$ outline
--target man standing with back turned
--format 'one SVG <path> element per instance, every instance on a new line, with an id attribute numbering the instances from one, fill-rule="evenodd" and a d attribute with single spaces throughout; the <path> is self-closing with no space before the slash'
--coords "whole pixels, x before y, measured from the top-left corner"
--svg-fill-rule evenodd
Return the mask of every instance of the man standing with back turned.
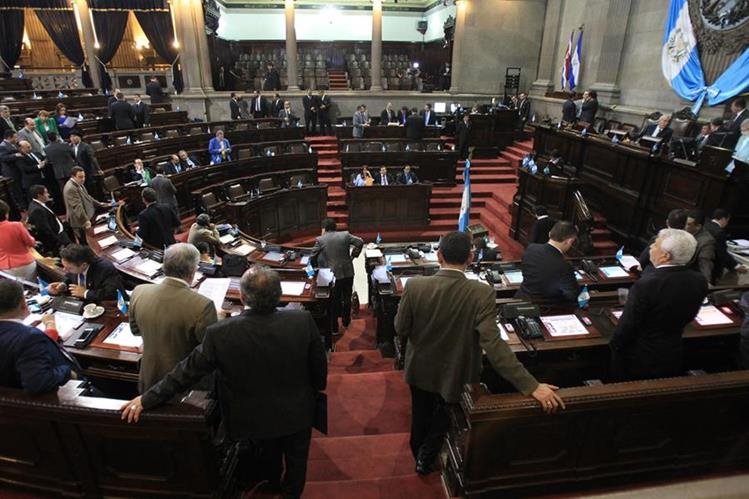
<path id="1" fill-rule="evenodd" d="M 410 278 L 404 290 L 395 319 L 395 330 L 398 335 L 408 339 L 405 363 L 406 382 L 410 385 L 412 400 L 412 419 L 410 445 L 416 462 L 416 472 L 423 475 L 431 472 L 449 426 L 448 405 L 458 404 L 464 383 L 479 383 L 483 349 L 495 370 L 524 394 L 536 398 L 547 413 L 565 405 L 562 400 L 554 391 L 557 387 L 538 382 L 517 359 L 500 335 L 496 323 L 495 292 L 491 286 L 465 278 L 464 270 L 473 261 L 472 242 L 468 234 L 456 231 L 448 234 L 441 239 L 438 257 L 441 269 L 435 276 Z"/>

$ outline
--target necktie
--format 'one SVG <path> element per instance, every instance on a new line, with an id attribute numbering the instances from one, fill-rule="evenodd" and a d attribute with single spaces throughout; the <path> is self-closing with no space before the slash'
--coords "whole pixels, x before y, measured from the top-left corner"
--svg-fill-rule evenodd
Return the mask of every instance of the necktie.
<path id="1" fill-rule="evenodd" d="M 33 154 L 35 153 L 29 153 L 29 156 L 38 164 L 40 163 L 39 159 Z"/>
<path id="2" fill-rule="evenodd" d="M 86 286 L 86 277 L 85 273 L 79 273 L 78 276 L 78 285 L 85 288 Z"/>
<path id="3" fill-rule="evenodd" d="M 260 98 L 256 99 L 256 111 L 260 112 L 260 99 L 258 99 Z"/>
<path id="4" fill-rule="evenodd" d="M 429 113 L 425 113 L 425 125 L 427 125 L 429 121 Z"/>
<path id="5" fill-rule="evenodd" d="M 79 145 L 75 145 L 74 148 L 74 155 L 76 158 L 77 160 L 78 146 Z"/>
<path id="6" fill-rule="evenodd" d="M 658 127 L 656 127 L 653 132 L 652 137 L 657 137 L 660 132 L 660 128 Z"/>

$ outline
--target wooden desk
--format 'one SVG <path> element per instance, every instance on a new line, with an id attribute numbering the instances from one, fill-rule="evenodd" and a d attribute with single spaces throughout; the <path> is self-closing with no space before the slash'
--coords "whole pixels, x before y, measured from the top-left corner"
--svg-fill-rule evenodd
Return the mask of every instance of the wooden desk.
<path id="1" fill-rule="evenodd" d="M 383 166 L 389 167 L 411 165 L 415 171 L 420 181 L 428 181 L 435 185 L 446 186 L 456 186 L 456 174 L 458 155 L 457 151 L 423 152 L 414 151 L 404 152 L 381 152 L 341 152 L 341 170 L 343 186 L 351 182 L 352 178 L 364 165 L 369 166 L 375 174 L 376 167 Z"/>
<path id="2" fill-rule="evenodd" d="M 417 228 L 429 226 L 429 209 L 432 185 L 424 183 L 420 184 L 359 187 L 346 187 L 346 202 L 349 212 L 348 222 L 349 228 L 353 230 L 387 228 Z"/>
<path id="3" fill-rule="evenodd" d="M 157 126 L 183 124 L 188 122 L 188 116 L 186 111 L 171 111 L 171 104 L 165 103 L 161 104 L 150 104 L 151 111 L 149 118 L 151 126 Z M 95 119 L 85 119 L 76 125 L 82 130 L 86 137 L 90 134 L 110 132 L 114 130 L 114 123 L 112 119 L 108 117 L 103 117 Z M 155 111 L 159 108 L 163 108 L 167 111 Z"/>
<path id="4" fill-rule="evenodd" d="M 402 126 L 369 126 L 364 128 L 364 139 L 384 139 L 388 138 L 399 139 L 406 139 L 406 128 Z M 353 138 L 353 126 L 334 126 L 333 131 L 337 139 L 349 139 Z M 433 126 L 431 127 L 425 127 L 423 138 L 439 138 L 442 134 L 442 128 Z"/>
<path id="5" fill-rule="evenodd" d="M 39 110 L 46 110 L 53 114 L 58 103 L 64 104 L 67 110 L 68 116 L 76 116 L 79 110 L 94 108 L 102 108 L 106 109 L 108 97 L 101 94 L 94 95 L 71 95 L 59 98 L 55 96 L 38 99 L 4 101 L 3 103 L 9 107 L 11 115 L 24 117 L 33 115 L 35 118 Z"/>
<path id="6" fill-rule="evenodd" d="M 491 114 L 470 114 L 471 129 L 469 135 L 469 146 L 474 147 L 474 158 L 492 157 L 496 157 L 502 149 L 513 143 L 514 131 L 517 127 L 517 115 L 515 110 L 497 110 Z"/>

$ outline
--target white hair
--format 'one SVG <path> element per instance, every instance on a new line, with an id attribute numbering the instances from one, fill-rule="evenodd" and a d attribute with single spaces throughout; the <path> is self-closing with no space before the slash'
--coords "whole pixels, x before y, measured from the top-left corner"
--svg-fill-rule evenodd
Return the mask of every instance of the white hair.
<path id="1" fill-rule="evenodd" d="M 168 247 L 164 252 L 163 265 L 162 269 L 165 276 L 186 279 L 190 278 L 197 269 L 200 258 L 200 253 L 194 245 L 185 243 L 177 243 Z"/>
<path id="2" fill-rule="evenodd" d="M 664 252 L 669 254 L 671 258 L 670 263 L 676 265 L 685 265 L 689 263 L 694 255 L 697 247 L 697 242 L 693 235 L 686 231 L 679 229 L 667 228 L 659 231 L 657 239 L 660 240 L 660 249 Z"/>
<path id="3" fill-rule="evenodd" d="M 749 118 L 743 120 L 740 126 L 740 128 L 742 131 L 747 130 L 749 130 Z"/>

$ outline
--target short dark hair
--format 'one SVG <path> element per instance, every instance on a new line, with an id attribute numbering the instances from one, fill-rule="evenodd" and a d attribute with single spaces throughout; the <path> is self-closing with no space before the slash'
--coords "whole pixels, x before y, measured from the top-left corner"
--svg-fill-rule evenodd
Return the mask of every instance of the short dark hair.
<path id="1" fill-rule="evenodd" d="M 245 272 L 240 281 L 240 290 L 244 302 L 252 311 L 262 314 L 267 314 L 272 312 L 278 305 L 282 292 L 279 274 L 275 271 L 267 267 L 260 265 L 256 265 Z"/>
<path id="2" fill-rule="evenodd" d="M 42 185 L 36 184 L 37 185 L 32 185 L 29 189 L 29 194 L 32 199 L 34 199 L 38 197 L 46 191 L 47 189 L 46 187 Z"/>
<path id="3" fill-rule="evenodd" d="M 0 221 L 6 220 L 8 215 L 10 211 L 9 205 L 4 201 L 0 199 Z"/>
<path id="4" fill-rule="evenodd" d="M 568 94 L 569 98 L 573 100 L 575 99 L 576 95 L 577 94 L 573 91 L 570 91 Z"/>
<path id="5" fill-rule="evenodd" d="M 47 137 L 49 142 L 56 142 L 58 137 L 56 133 L 49 131 L 51 132 L 47 132 Z"/>
<path id="6" fill-rule="evenodd" d="M 432 105 L 430 103 L 426 103 L 425 106 L 430 109 L 432 108 Z"/>
<path id="7" fill-rule="evenodd" d="M 487 247 L 487 242 L 485 238 L 483 237 L 477 237 L 473 239 L 473 245 L 475 249 L 486 249 Z"/>
<path id="8" fill-rule="evenodd" d="M 236 93 L 235 92 L 231 92 L 230 94 L 230 98 L 232 98 L 236 97 Z"/>
<path id="9" fill-rule="evenodd" d="M 712 219 L 717 220 L 723 219 L 727 219 L 731 217 L 731 215 L 729 211 L 723 208 L 717 208 L 713 211 L 712 215 Z"/>
<path id="10" fill-rule="evenodd" d="M 3 135 L 4 139 L 9 139 L 13 137 L 16 133 L 15 131 L 11 129 L 7 129 L 4 133 Z"/>
<path id="11" fill-rule="evenodd" d="M 144 188 L 141 195 L 144 202 L 148 203 L 152 203 L 156 201 L 157 200 L 157 196 L 156 192 L 153 188 L 147 187 L 145 188 Z"/>
<path id="12" fill-rule="evenodd" d="M 705 212 L 701 209 L 696 208 L 688 210 L 687 215 L 690 219 L 691 218 L 700 225 L 704 225 L 705 219 Z"/>
<path id="13" fill-rule="evenodd" d="M 537 216 L 541 216 L 548 215 L 548 210 L 546 206 L 544 205 L 536 205 L 533 209 L 534 214 Z"/>
<path id="14" fill-rule="evenodd" d="M 78 265 L 85 263 L 91 263 L 96 257 L 96 256 L 92 249 L 88 246 L 76 244 L 71 244 L 64 247 L 60 252 L 60 258 Z"/>
<path id="15" fill-rule="evenodd" d="M 741 97 L 739 97 L 733 101 L 733 104 L 740 108 L 746 108 L 746 102 L 745 98 Z"/>
<path id="16" fill-rule="evenodd" d="M 202 254 L 207 254 L 205 253 L 211 254 L 212 252 L 210 247 L 208 243 L 204 241 L 198 241 L 194 243 L 193 243 L 197 250 Z"/>
<path id="17" fill-rule="evenodd" d="M 550 157 L 559 157 L 560 155 L 560 153 L 558 149 L 555 148 L 551 150 L 549 154 Z"/>
<path id="18" fill-rule="evenodd" d="M 336 221 L 331 218 L 327 218 L 322 221 L 322 228 L 326 231 L 330 232 L 331 231 L 335 231 L 337 227 L 336 226 Z"/>
<path id="19" fill-rule="evenodd" d="M 69 134 L 71 136 L 75 135 L 81 138 L 83 137 L 83 135 L 80 129 L 76 128 L 73 128 Z"/>
<path id="20" fill-rule="evenodd" d="M 671 228 L 684 230 L 686 225 L 687 217 L 687 211 L 681 208 L 676 208 L 678 209 L 671 210 L 668 214 L 666 221 L 668 227 Z"/>
<path id="21" fill-rule="evenodd" d="M 713 125 L 717 127 L 719 127 L 723 125 L 724 121 L 722 118 L 718 117 L 714 118 L 709 122 Z"/>
<path id="22" fill-rule="evenodd" d="M 124 94 L 122 92 L 118 92 L 115 94 L 115 98 L 118 100 L 120 100 L 124 99 Z"/>
<path id="23" fill-rule="evenodd" d="M 549 232 L 549 239 L 558 242 L 562 242 L 573 237 L 577 237 L 578 233 L 577 229 L 571 222 L 565 221 L 558 221 L 552 228 Z"/>
<path id="24" fill-rule="evenodd" d="M 445 261 L 449 264 L 460 265 L 466 263 L 471 253 L 472 243 L 471 237 L 467 232 L 453 231 L 443 236 L 440 241 L 439 245 L 439 249 Z"/>
<path id="25" fill-rule="evenodd" d="M 21 284 L 13 280 L 8 279 L 0 280 L 0 314 L 6 314 L 15 310 L 18 308 L 24 298 L 23 288 Z"/>
<path id="26" fill-rule="evenodd" d="M 210 216 L 208 213 L 200 213 L 196 218 L 196 223 L 200 226 L 206 227 L 210 226 L 211 221 Z"/>

